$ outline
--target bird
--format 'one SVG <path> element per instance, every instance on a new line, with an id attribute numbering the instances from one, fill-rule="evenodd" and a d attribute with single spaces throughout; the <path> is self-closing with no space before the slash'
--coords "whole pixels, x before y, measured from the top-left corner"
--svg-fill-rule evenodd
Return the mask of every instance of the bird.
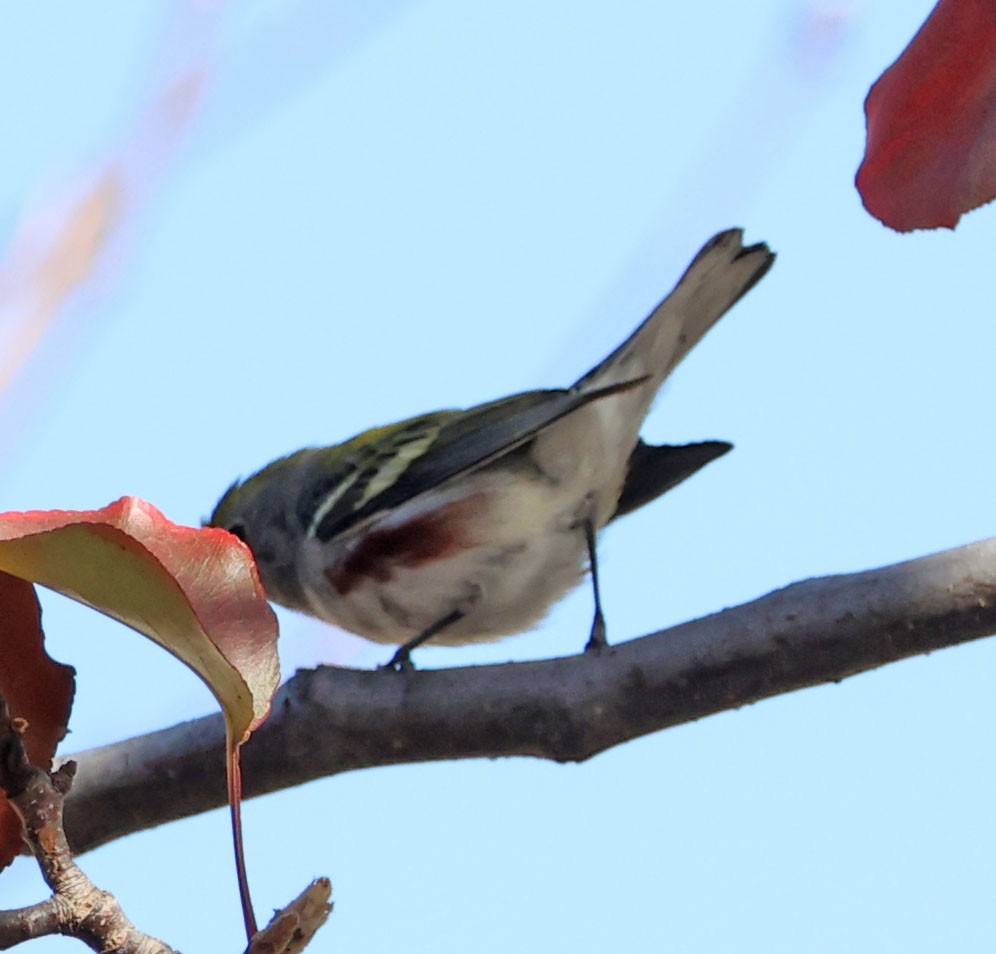
<path id="1" fill-rule="evenodd" d="M 767 273 L 775 256 L 764 243 L 745 246 L 741 228 L 719 232 L 700 249 L 672 291 L 620 346 L 568 388 L 529 391 L 464 409 L 440 410 L 372 429 L 334 446 L 305 448 L 278 459 L 225 491 L 207 523 L 230 531 L 251 549 L 268 599 L 374 641 L 399 647 L 384 669 L 411 670 L 411 651 L 424 644 L 455 645 L 494 640 L 529 630 L 589 573 L 595 611 L 585 650 L 596 654 L 608 646 L 598 581 L 597 536 L 607 524 L 646 505 L 732 448 L 726 441 L 706 441 L 683 445 L 652 445 L 641 440 L 639 431 L 663 382 L 710 328 Z"/>

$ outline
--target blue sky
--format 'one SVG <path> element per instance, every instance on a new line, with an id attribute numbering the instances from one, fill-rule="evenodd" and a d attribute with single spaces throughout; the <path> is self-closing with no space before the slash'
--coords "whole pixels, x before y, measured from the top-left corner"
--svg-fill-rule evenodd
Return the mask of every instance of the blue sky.
<path id="1" fill-rule="evenodd" d="M 779 252 L 774 270 L 680 367 L 644 428 L 649 440 L 730 439 L 737 449 L 667 498 L 610 529 L 600 550 L 610 639 L 621 640 L 738 603 L 802 578 L 879 566 L 992 535 L 994 326 L 989 292 L 995 210 L 981 209 L 952 232 L 896 236 L 865 214 L 851 183 L 863 148 L 863 96 L 929 12 L 930 2 L 687 4 L 373 2 L 298 3 L 138 3 L 95 10 L 66 2 L 10 10 L 0 56 L 0 116 L 9 133 L 0 163 L 0 232 L 10 250 L 32 247 L 107 167 L 123 182 L 96 265 L 56 314 L 0 403 L 3 509 L 99 507 L 126 493 L 145 497 L 177 521 L 198 523 L 229 483 L 283 453 L 436 407 L 467 405 L 521 389 L 568 384 L 629 333 L 713 232 L 737 224 Z M 400 767 L 342 776 L 248 803 L 245 810 L 250 872 L 261 917 L 323 873 L 333 882 L 338 909 L 315 949 L 357 952 L 556 951 L 782 952 L 978 950 L 991 945 L 990 894 L 996 867 L 993 646 L 985 641 L 676 728 L 570 767 L 518 759 Z M 226 815 L 216 812 L 104 847 L 81 861 L 139 925 L 184 951 L 242 949 Z M 146 641 L 79 607 L 44 598 L 51 651 L 80 670 L 71 751 L 211 712 L 212 700 L 196 679 Z M 581 588 L 536 632 L 484 648 L 424 651 L 423 667 L 570 654 L 582 648 L 590 620 L 590 593 Z M 325 662 L 371 668 L 385 651 L 303 618 L 281 614 L 283 670 Z M 204 69 L 205 93 L 182 130 L 157 122 L 156 104 L 170 82 Z M 20 863 L 0 881 L 4 907 L 40 900 L 43 890 L 29 863 Z M 17 311 L 0 311 L 0 334 L 11 335 Z M 46 939 L 31 950 L 71 950 L 71 942 Z"/>

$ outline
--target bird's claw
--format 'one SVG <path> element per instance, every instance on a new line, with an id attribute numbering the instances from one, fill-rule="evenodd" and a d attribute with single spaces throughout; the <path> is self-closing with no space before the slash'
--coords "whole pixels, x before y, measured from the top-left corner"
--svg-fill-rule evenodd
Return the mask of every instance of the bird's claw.
<path id="1" fill-rule="evenodd" d="M 403 673 L 414 671 L 415 667 L 410 656 L 410 650 L 408 646 L 401 646 L 387 663 L 382 664 L 378 668 L 384 671 L 389 671 Z"/>
<path id="2" fill-rule="evenodd" d="M 595 616 L 593 621 L 589 638 L 584 651 L 587 654 L 598 654 L 609 647 L 606 636 L 606 627 L 604 617 L 599 611 Z"/>

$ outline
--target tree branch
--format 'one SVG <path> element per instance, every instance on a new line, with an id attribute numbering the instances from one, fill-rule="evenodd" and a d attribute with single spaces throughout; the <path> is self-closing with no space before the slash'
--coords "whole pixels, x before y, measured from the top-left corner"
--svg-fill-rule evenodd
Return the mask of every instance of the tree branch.
<path id="1" fill-rule="evenodd" d="M 113 896 L 97 888 L 74 862 L 63 829 L 64 798 L 73 781 L 73 763 L 68 762 L 51 775 L 29 763 L 22 741 L 23 722 L 12 718 L 5 700 L 0 696 L 0 785 L 23 825 L 24 839 L 37 860 L 43 876 L 53 895 L 45 901 L 27 908 L 0 912 L 0 949 L 5 950 L 27 940 L 51 934 L 60 934 L 77 938 L 96 951 L 118 954 L 176 954 L 162 942 L 138 931 L 126 917 Z"/>
<path id="2" fill-rule="evenodd" d="M 786 692 L 843 678 L 901 659 L 996 633 L 996 538 L 881 569 L 804 581 L 740 606 L 593 654 L 536 662 L 414 672 L 360 671 L 328 667 L 298 672 L 278 693 L 271 716 L 242 751 L 246 795 L 258 795 L 340 772 L 381 765 L 465 758 L 523 755 L 579 762 L 629 739 Z M 66 805 L 67 829 L 76 851 L 86 850 L 127 834 L 225 804 L 223 763 L 224 727 L 219 714 L 80 754 L 74 796 Z"/>
<path id="3" fill-rule="evenodd" d="M 0 787 L 22 823 L 25 842 L 38 862 L 43 878 L 54 893 L 45 901 L 20 909 L 0 910 L 0 950 L 6 950 L 29 940 L 59 934 L 77 939 L 101 954 L 177 954 L 162 941 L 138 931 L 125 915 L 114 896 L 97 888 L 75 863 L 63 829 L 64 802 L 73 782 L 75 763 L 67 761 L 52 775 L 30 764 L 22 740 L 25 722 L 12 717 L 4 697 L 0 694 Z M 287 906 L 276 911 L 268 926 L 253 936 L 244 954 L 297 954 L 305 948 L 332 912 L 331 885 L 327 878 L 318 878 Z"/>

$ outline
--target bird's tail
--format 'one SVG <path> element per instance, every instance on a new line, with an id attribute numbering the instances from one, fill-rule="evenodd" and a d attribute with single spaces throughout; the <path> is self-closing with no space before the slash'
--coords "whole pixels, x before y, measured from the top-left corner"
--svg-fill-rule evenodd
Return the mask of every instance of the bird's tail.
<path id="1" fill-rule="evenodd" d="M 715 235 L 697 254 L 674 289 L 651 313 L 626 341 L 576 383 L 576 389 L 602 388 L 627 381 L 645 380 L 643 385 L 633 389 L 631 400 L 644 402 L 647 409 L 663 382 L 685 356 L 726 312 L 764 276 L 774 260 L 774 255 L 764 243 L 744 247 L 742 229 L 731 229 Z"/>

